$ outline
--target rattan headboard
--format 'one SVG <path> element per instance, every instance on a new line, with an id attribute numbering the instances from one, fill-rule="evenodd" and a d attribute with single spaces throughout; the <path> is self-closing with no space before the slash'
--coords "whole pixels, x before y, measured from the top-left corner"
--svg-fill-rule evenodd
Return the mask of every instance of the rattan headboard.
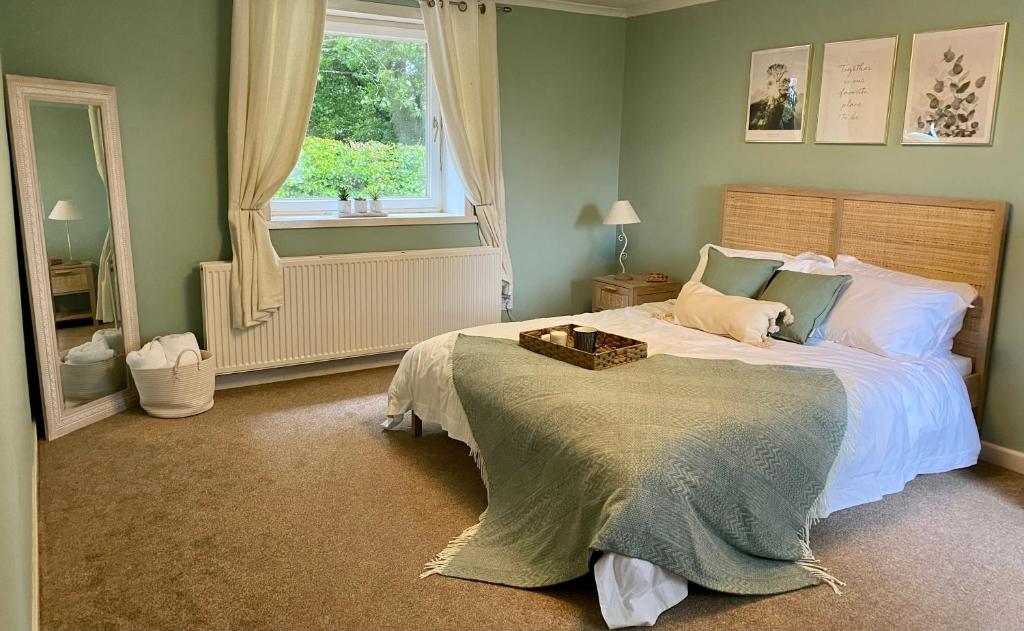
<path id="1" fill-rule="evenodd" d="M 722 197 L 721 245 L 729 247 L 764 250 L 795 254 L 808 250 L 832 256 L 845 253 L 871 264 L 931 278 L 969 283 L 978 289 L 979 297 L 965 319 L 964 327 L 954 342 L 954 352 L 974 360 L 974 373 L 966 380 L 979 421 L 984 401 L 989 354 L 1007 218 L 1007 204 L 1003 202 L 934 197 L 874 194 L 834 190 L 724 185 Z"/>

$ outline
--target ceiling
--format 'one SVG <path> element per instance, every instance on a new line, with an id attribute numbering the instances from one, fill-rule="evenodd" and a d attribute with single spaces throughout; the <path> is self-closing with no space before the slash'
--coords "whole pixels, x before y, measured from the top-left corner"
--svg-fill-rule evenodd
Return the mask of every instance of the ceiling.
<path id="1" fill-rule="evenodd" d="M 507 4 L 514 5 L 617 17 L 629 17 L 664 11 L 713 1 L 715 0 L 505 0 Z"/>

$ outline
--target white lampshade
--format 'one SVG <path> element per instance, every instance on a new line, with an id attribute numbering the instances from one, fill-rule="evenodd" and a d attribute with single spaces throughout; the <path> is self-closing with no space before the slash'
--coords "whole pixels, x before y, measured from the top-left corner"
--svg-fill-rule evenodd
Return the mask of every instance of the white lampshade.
<path id="1" fill-rule="evenodd" d="M 630 202 L 626 200 L 620 200 L 613 203 L 610 210 L 603 223 L 607 225 L 619 225 L 640 223 L 640 220 Z"/>
<path id="2" fill-rule="evenodd" d="M 60 200 L 55 204 L 48 217 L 49 219 L 67 221 L 79 220 L 83 218 L 77 208 L 71 200 Z"/>

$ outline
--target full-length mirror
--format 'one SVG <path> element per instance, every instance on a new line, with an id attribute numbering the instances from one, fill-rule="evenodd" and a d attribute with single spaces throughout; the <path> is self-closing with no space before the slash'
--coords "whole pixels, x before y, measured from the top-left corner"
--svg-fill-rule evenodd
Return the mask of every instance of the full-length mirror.
<path id="1" fill-rule="evenodd" d="M 113 87 L 8 75 L 11 131 L 16 163 L 24 251 L 28 275 L 47 438 L 52 439 L 128 407 L 137 399 L 125 367 L 125 353 L 139 346 L 126 202 L 121 164 L 115 93 Z"/>

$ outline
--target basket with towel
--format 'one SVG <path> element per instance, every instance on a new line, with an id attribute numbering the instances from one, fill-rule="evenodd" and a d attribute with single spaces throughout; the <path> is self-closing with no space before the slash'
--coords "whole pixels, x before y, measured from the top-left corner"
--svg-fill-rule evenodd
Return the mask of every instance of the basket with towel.
<path id="1" fill-rule="evenodd" d="M 141 407 L 150 415 L 162 418 L 178 418 L 200 414 L 212 408 L 214 403 L 215 373 L 212 353 L 199 348 L 194 334 L 188 333 L 156 337 L 137 351 L 128 354 L 127 362 L 139 393 Z"/>
<path id="2" fill-rule="evenodd" d="M 67 405 L 76 406 L 95 400 L 122 390 L 126 387 L 126 378 L 122 339 L 120 328 L 97 330 L 90 341 L 70 349 L 61 355 L 60 374 L 64 399 Z"/>

